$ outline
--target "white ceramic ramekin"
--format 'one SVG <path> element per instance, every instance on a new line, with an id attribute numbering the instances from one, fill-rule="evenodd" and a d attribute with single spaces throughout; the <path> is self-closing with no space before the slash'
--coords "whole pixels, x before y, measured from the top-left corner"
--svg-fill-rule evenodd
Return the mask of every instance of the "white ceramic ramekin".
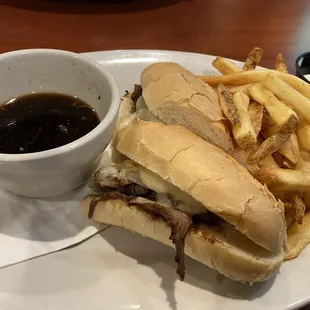
<path id="1" fill-rule="evenodd" d="M 111 75 L 96 62 L 89 58 L 81 55 L 65 51 L 45 49 L 33 49 L 10 52 L 0 55 L 0 105 L 15 97 L 31 93 L 58 92 L 79 97 L 95 109 L 101 119 L 101 123 L 89 133 L 76 141 L 61 147 L 41 152 L 25 154 L 6 154 L 0 153 L 0 187 L 20 195 L 32 197 L 49 197 L 58 195 L 71 190 L 83 184 L 91 175 L 98 164 L 102 153 L 111 140 L 116 123 L 120 101 L 120 96 L 117 84 Z"/>

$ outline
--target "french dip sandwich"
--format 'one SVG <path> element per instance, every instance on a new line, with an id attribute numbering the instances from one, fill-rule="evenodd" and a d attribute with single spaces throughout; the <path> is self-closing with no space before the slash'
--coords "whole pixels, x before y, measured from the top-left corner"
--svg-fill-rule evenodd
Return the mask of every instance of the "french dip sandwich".
<path id="1" fill-rule="evenodd" d="M 182 281 L 185 275 L 184 253 L 233 280 L 252 283 L 266 280 L 277 273 L 283 261 L 286 242 L 286 225 L 282 203 L 276 200 L 267 188 L 254 179 L 246 169 L 220 148 L 208 142 L 183 126 L 163 124 L 155 116 L 139 106 L 140 88 L 133 95 L 125 97 L 121 106 L 118 127 L 112 146 L 120 155 L 116 164 L 100 168 L 94 175 L 93 182 L 98 192 L 86 197 L 82 202 L 83 211 L 94 221 L 122 227 L 175 248 L 178 275 Z M 220 113 L 214 108 L 214 119 L 208 120 L 213 124 L 220 119 Z M 175 93 L 175 98 L 180 98 L 184 95 Z M 142 89 L 149 79 L 145 78 Z M 202 90 L 197 88 L 196 93 L 200 94 Z M 192 85 L 189 77 L 188 85 Z"/>

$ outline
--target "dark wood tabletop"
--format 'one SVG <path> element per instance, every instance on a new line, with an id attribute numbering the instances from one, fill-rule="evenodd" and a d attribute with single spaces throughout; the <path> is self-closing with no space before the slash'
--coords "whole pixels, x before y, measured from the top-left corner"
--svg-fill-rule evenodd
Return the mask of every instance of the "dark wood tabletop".
<path id="1" fill-rule="evenodd" d="M 167 0 L 113 1 L 65 1 L 61 2 L 42 0 L 0 0 L 0 52 L 29 48 L 55 48 L 81 52 L 120 49 L 163 49 L 195 52 L 223 56 L 239 60 L 243 60 L 253 46 L 260 46 L 264 51 L 264 56 L 261 64 L 268 67 L 274 67 L 276 53 L 283 52 L 291 73 L 295 72 L 294 67 L 295 60 L 298 55 L 310 49 L 310 0 Z"/>
<path id="2" fill-rule="evenodd" d="M 252 46 L 260 46 L 264 51 L 263 66 L 274 67 L 274 58 L 278 52 L 282 52 L 286 58 L 290 71 L 294 72 L 294 63 L 297 55 L 310 49 L 310 38 L 309 34 L 310 26 L 310 0 L 304 0 L 153 0 L 127 1 L 88 1 L 6 0 L 0 0 L 0 52 L 18 49 L 39 47 L 56 48 L 80 52 L 117 49 L 160 49 L 177 50 L 219 55 L 236 59 L 242 61 Z"/>

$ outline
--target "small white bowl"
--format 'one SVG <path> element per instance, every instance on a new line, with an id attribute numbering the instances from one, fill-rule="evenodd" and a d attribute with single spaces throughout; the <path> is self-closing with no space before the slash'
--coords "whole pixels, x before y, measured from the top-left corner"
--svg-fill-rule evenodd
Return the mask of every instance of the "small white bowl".
<path id="1" fill-rule="evenodd" d="M 102 153 L 108 145 L 112 137 L 115 128 L 120 102 L 120 95 L 117 84 L 111 74 L 101 67 L 98 63 L 87 57 L 66 51 L 45 49 L 32 49 L 11 52 L 0 55 L 0 105 L 17 96 L 33 93 L 57 92 L 78 97 L 83 100 L 95 109 L 101 120 L 100 124 L 88 134 L 69 144 L 53 149 L 36 153 L 22 154 L 6 154 L 0 153 L 0 187 L 20 195 L 32 197 L 52 197 L 70 191 L 86 182 L 98 165 Z"/>

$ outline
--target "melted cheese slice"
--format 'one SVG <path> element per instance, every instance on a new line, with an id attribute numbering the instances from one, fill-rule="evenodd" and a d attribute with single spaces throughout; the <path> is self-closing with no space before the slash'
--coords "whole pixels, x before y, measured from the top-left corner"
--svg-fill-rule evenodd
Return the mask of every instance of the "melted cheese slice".
<path id="1" fill-rule="evenodd" d="M 138 184 L 145 187 L 150 189 L 160 194 L 169 194 L 176 200 L 180 202 L 174 207 L 187 214 L 199 214 L 208 212 L 206 208 L 200 203 L 194 199 L 189 195 L 176 187 L 172 184 L 164 180 L 149 170 L 137 164 L 130 160 L 126 160 L 122 165 L 120 171 L 125 177 Z"/>

